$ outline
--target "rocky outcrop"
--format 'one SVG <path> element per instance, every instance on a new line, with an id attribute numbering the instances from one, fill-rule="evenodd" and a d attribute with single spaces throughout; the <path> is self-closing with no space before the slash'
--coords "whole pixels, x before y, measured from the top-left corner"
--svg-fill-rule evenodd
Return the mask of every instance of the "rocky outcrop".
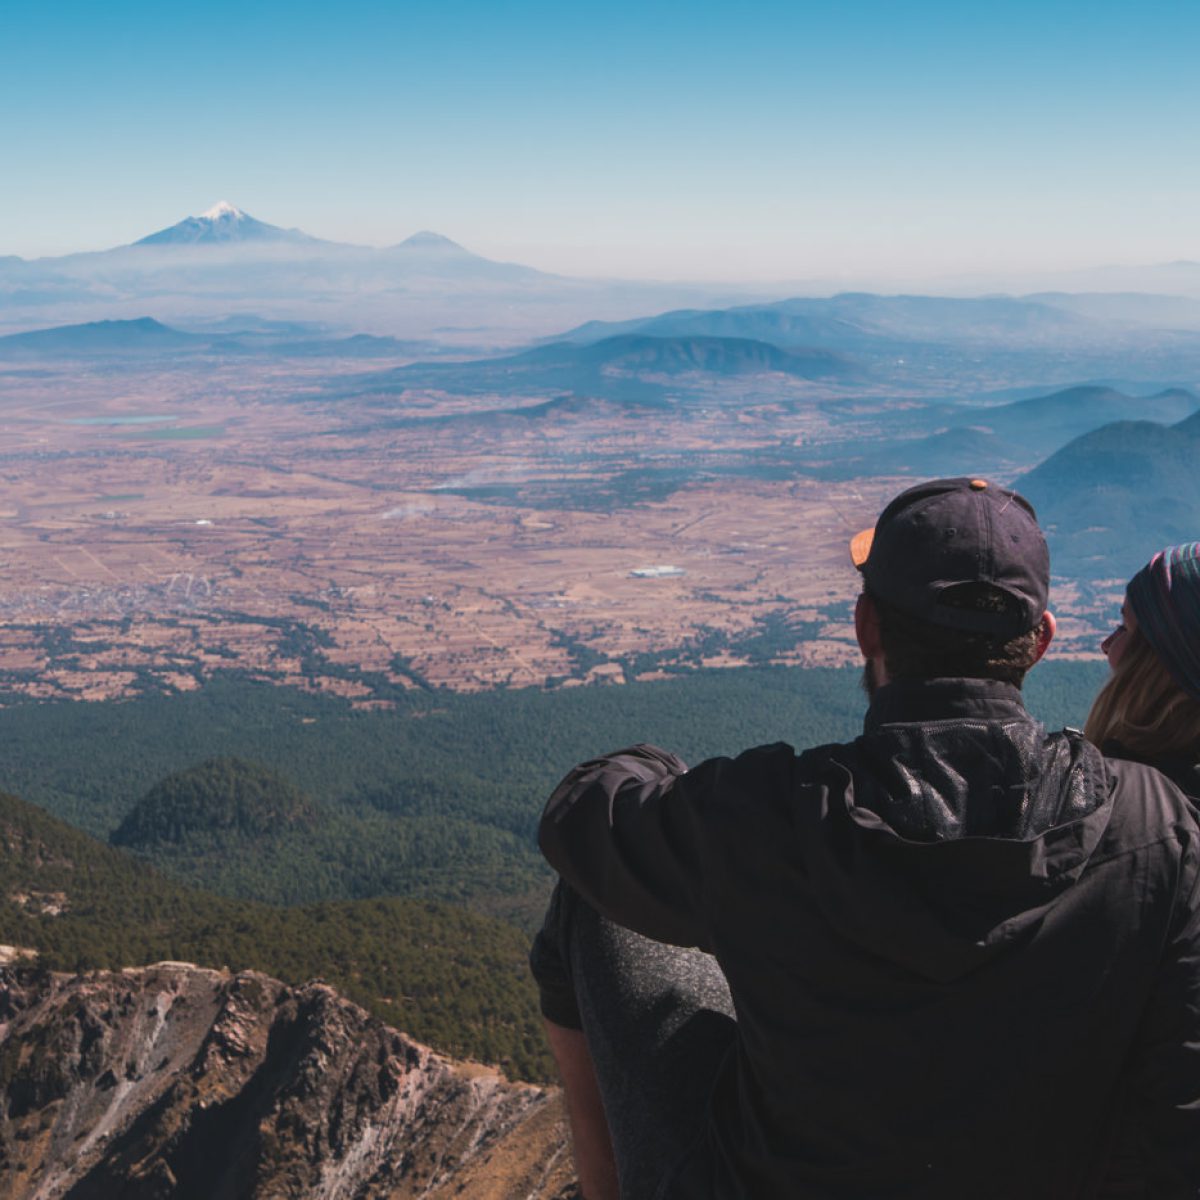
<path id="1" fill-rule="evenodd" d="M 491 1068 L 448 1060 L 378 1021 L 322 983 L 293 988 L 256 972 L 222 973 L 177 962 L 69 977 L 11 967 L 0 971 L 0 1196 L 14 1200 L 193 1200 L 300 1197 L 318 1198 L 537 1200 L 575 1196 L 559 1091 L 509 1082 Z"/>

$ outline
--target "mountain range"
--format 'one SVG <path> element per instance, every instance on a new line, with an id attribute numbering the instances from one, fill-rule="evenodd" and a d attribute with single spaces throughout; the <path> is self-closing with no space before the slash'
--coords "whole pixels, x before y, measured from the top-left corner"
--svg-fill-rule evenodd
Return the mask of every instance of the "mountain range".
<path id="1" fill-rule="evenodd" d="M 1027 470 L 1077 438 L 1113 421 L 1149 420 L 1167 423 L 1177 422 L 1200 410 L 1200 398 L 1184 388 L 1169 388 L 1147 395 L 1130 394 L 1105 385 L 1082 385 L 1005 404 L 980 405 L 943 403 L 901 407 L 880 419 L 878 432 L 818 448 L 799 459 L 822 477 L 841 479 L 895 475 L 925 476 L 975 474 L 1006 478 Z"/>
<path id="2" fill-rule="evenodd" d="M 1011 378 L 1063 380 L 1119 374 L 1121 365 L 1152 354 L 1155 378 L 1191 378 L 1200 368 L 1200 270 L 1192 296 L 1108 294 L 1089 297 L 1053 291 L 1024 296 L 879 295 L 860 292 L 778 299 L 780 285 L 680 284 L 568 278 L 480 256 L 438 233 L 423 231 L 383 249 L 330 241 L 268 223 L 225 202 L 114 249 L 32 260 L 0 256 L 0 327 L 17 332 L 39 326 L 134 318 L 149 312 L 167 324 L 196 325 L 199 321 L 265 311 L 276 319 L 319 321 L 345 331 L 384 334 L 488 351 L 544 339 L 588 343 L 625 335 L 664 337 L 729 337 L 764 342 L 784 350 L 848 354 L 905 381 L 972 372 L 981 354 L 1004 354 L 988 366 Z M 1065 347 L 1077 361 L 1068 366 L 1060 361 Z"/>
<path id="3" fill-rule="evenodd" d="M 1084 385 L 971 413 L 959 419 L 956 424 L 969 425 L 1020 446 L 1026 457 L 1050 454 L 1069 441 L 1103 425 L 1118 421 L 1140 420 L 1171 424 L 1184 420 L 1200 407 L 1200 398 L 1185 389 L 1171 388 L 1146 396 L 1130 396 L 1111 387 Z"/>
<path id="4" fill-rule="evenodd" d="M 0 327 L 18 331 L 51 324 L 79 324 L 104 319 L 129 319 L 150 311 L 163 322 L 193 324 L 200 320 L 266 311 L 275 319 L 315 321 L 351 330 L 482 346 L 508 346 L 590 315 L 629 315 L 686 301 L 730 301 L 731 296 L 762 295 L 760 289 L 570 279 L 476 254 L 437 232 L 421 231 L 396 244 L 380 248 L 329 241 L 262 221 L 224 201 L 198 216 L 191 216 L 130 243 L 108 249 L 32 260 L 0 255 Z"/>

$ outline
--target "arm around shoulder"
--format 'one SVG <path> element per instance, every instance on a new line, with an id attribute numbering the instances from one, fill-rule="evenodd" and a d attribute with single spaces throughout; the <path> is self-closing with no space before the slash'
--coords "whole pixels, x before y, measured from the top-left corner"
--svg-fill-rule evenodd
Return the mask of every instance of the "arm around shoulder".
<path id="1" fill-rule="evenodd" d="M 550 796 L 539 827 L 539 844 L 547 860 L 584 899 L 606 917 L 649 937 L 684 945 L 702 945 L 705 936 L 698 917 L 699 861 L 696 796 L 684 781 L 689 779 L 686 766 L 677 756 L 652 746 L 638 745 L 586 762 L 571 770 Z"/>

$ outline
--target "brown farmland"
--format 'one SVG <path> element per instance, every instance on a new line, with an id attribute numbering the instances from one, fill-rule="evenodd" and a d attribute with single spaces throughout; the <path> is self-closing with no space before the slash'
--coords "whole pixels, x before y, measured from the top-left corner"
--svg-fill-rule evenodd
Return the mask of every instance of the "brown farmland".
<path id="1" fill-rule="evenodd" d="M 905 481 L 893 478 L 837 482 L 732 469 L 749 454 L 848 434 L 831 432 L 818 403 L 852 401 L 816 384 L 777 380 L 784 403 L 718 380 L 708 409 L 634 409 L 603 402 L 534 413 L 545 396 L 466 396 L 428 391 L 343 400 L 331 395 L 328 381 L 363 370 L 358 362 L 202 359 L 167 365 L 38 363 L 0 370 L 0 689 L 35 696 L 114 697 L 155 686 L 189 689 L 216 670 L 235 668 L 261 678 L 337 691 L 361 703 L 386 703 L 388 688 L 432 685 L 468 689 L 652 676 L 666 667 L 770 661 L 837 665 L 855 660 L 848 609 L 857 588 L 845 543 Z M 1062 592 L 1067 652 L 1092 651 L 1094 616 L 1118 595 Z M 864 424 L 878 400 L 860 400 Z"/>

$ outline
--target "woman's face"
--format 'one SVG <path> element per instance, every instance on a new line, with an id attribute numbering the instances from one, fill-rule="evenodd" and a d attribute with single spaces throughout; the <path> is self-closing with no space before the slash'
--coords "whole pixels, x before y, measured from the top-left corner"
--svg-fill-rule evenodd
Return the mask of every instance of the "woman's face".
<path id="1" fill-rule="evenodd" d="M 1124 652 L 1127 644 L 1128 636 L 1136 627 L 1136 620 L 1132 609 L 1126 596 L 1121 609 L 1121 621 L 1107 637 L 1101 642 L 1101 648 L 1108 660 L 1110 668 L 1115 668 Z"/>

